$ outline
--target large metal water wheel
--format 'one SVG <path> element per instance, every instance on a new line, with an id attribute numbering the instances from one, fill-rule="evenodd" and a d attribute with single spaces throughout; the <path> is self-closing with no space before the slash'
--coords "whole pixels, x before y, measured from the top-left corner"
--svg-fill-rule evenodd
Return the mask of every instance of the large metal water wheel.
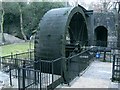
<path id="1" fill-rule="evenodd" d="M 72 7 L 53 9 L 47 12 L 44 16 L 40 22 L 40 29 L 36 35 L 35 40 L 35 60 L 38 61 L 42 60 L 46 60 L 50 61 L 61 57 L 69 58 L 71 56 L 81 52 L 81 47 L 86 45 L 87 44 L 86 42 L 88 39 L 87 24 L 86 20 L 86 16 L 83 10 L 83 8 L 78 6 L 79 7 Z M 57 74 L 61 74 L 61 67 L 62 69 L 63 76 L 65 76 L 66 68 L 68 67 L 65 59 L 60 59 L 62 60 L 56 63 L 55 62 L 54 69 L 54 73 Z M 45 65 L 42 64 L 41 68 L 46 68 L 47 64 Z M 39 64 L 37 64 L 35 65 L 36 69 L 39 69 Z M 48 72 L 47 69 L 43 69 L 46 70 L 41 72 Z"/>
<path id="2" fill-rule="evenodd" d="M 72 17 L 72 18 L 69 24 L 68 29 L 66 32 L 67 32 L 66 35 L 66 40 L 65 55 L 67 57 L 69 57 L 76 53 L 76 54 L 80 52 L 81 52 L 83 46 L 87 45 L 87 37 L 88 39 L 87 32 L 87 28 L 85 19 L 81 13 L 80 12 L 76 12 Z"/>

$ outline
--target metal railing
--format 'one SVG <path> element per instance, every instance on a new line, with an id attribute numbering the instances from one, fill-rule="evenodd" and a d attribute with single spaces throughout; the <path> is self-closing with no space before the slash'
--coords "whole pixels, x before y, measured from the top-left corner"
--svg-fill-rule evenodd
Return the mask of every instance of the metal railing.
<path id="1" fill-rule="evenodd" d="M 6 70 L 2 70 L 9 73 L 10 79 L 10 84 L 11 86 L 14 85 L 13 79 L 16 78 L 18 82 L 18 86 L 15 86 L 19 88 L 19 89 L 26 90 L 29 88 L 35 88 L 40 90 L 45 89 L 45 90 L 52 89 L 52 90 L 56 87 L 61 83 L 66 83 L 65 81 L 66 79 L 68 83 L 77 76 L 78 76 L 80 72 L 84 70 L 89 64 L 91 61 L 92 56 L 93 58 L 93 51 L 92 53 L 88 53 L 91 51 L 88 49 L 80 53 L 73 55 L 72 56 L 67 58 L 63 57 L 53 60 L 44 60 L 34 61 L 33 57 L 34 52 L 28 52 L 20 54 L 16 54 L 14 55 L 12 54 L 8 56 L 2 57 L 2 58 L 1 62 L 2 66 L 6 66 L 6 68 L 2 67 L 0 68 L 4 69 L 8 69 Z M 67 69 L 65 72 L 65 74 L 63 74 L 63 70 L 62 61 L 65 60 L 65 62 Z M 32 58 L 29 57 L 31 57 L 32 55 Z M 72 67 L 75 66 L 77 67 Z M 65 79 L 64 78 L 65 76 Z"/>
<path id="2" fill-rule="evenodd" d="M 35 88 L 40 90 L 44 89 L 46 90 L 50 89 L 52 90 L 56 87 L 61 83 L 65 83 L 69 84 L 75 77 L 80 75 L 80 72 L 84 71 L 89 65 L 92 61 L 94 59 L 91 59 L 95 56 L 96 52 L 100 51 L 99 47 L 104 48 L 103 51 L 104 52 L 106 47 L 98 46 L 92 48 L 82 48 L 83 50 L 82 52 L 78 53 L 66 58 L 67 57 L 63 57 L 53 60 L 43 60 L 35 61 L 34 58 L 34 51 L 30 51 L 23 53 L 15 54 L 8 55 L 10 56 L 1 57 L 1 69 L 7 69 L 2 71 L 4 71 L 9 73 L 10 77 L 10 85 L 12 86 L 14 83 L 12 79 L 13 79 L 14 76 L 16 78 L 18 82 L 18 86 L 17 86 L 19 89 L 26 90 L 30 88 Z M 114 53 L 117 53 L 119 48 L 116 47 L 118 46 L 112 46 L 117 44 L 117 42 L 110 42 L 106 44 L 111 45 L 110 50 L 106 50 L 106 52 L 111 52 L 112 49 L 113 51 L 113 53 L 109 53 L 109 55 L 113 56 L 111 55 Z M 63 68 L 62 63 L 63 59 L 65 61 L 66 67 L 67 68 Z M 113 75 L 112 77 L 113 81 L 115 76 L 114 75 L 114 68 L 113 71 Z M 114 60 L 114 58 L 113 59 L 113 63 L 116 62 L 115 60 L 119 60 L 119 58 Z M 97 47 L 97 50 L 93 51 L 93 48 L 96 49 Z M 113 68 L 115 65 L 116 64 L 113 64 Z M 66 70 L 63 70 L 64 69 Z"/>
<path id="3" fill-rule="evenodd" d="M 11 52 L 11 55 L 0 57 L 0 69 L 1 67 L 2 71 L 7 72 L 9 72 L 9 66 L 11 66 L 11 69 L 14 69 L 18 67 L 22 66 L 23 62 L 23 61 L 27 60 L 26 61 L 28 60 L 29 62 L 34 60 L 34 51 L 27 51 L 27 52 L 12 54 Z"/>
<path id="4" fill-rule="evenodd" d="M 55 69 L 56 70 L 55 64 L 62 61 L 60 60 L 63 58 L 56 59 L 51 61 L 43 60 L 37 61 L 24 59 L 12 58 L 13 59 L 6 57 L 8 58 L 4 57 L 5 62 L 2 62 L 2 64 L 7 66 L 7 70 L 4 70 L 5 73 L 6 71 L 9 75 L 9 81 L 11 82 L 9 82 L 12 87 L 16 82 L 18 86 L 14 86 L 20 89 L 18 90 L 26 90 L 30 88 L 30 89 L 34 88 L 32 89 L 37 89 L 42 90 L 42 89 L 46 90 L 55 88 L 56 87 L 61 83 L 62 79 L 61 73 L 58 75 L 54 73 L 56 73 Z M 62 70 L 60 65 L 60 70 Z M 36 69 L 36 65 L 38 65 L 37 67 Z M 4 68 L 3 66 L 2 69 Z M 16 80 L 18 81 L 13 81 Z"/>
<path id="5" fill-rule="evenodd" d="M 90 42 L 92 42 L 91 44 L 88 40 L 89 44 L 89 46 L 95 46 L 104 47 L 108 47 L 112 49 L 119 49 L 118 44 L 119 42 L 120 44 L 120 42 L 114 41 L 103 41 L 95 40 Z"/>
<path id="6" fill-rule="evenodd" d="M 113 61 L 112 74 L 112 81 L 116 81 L 120 83 L 120 54 L 114 54 L 113 57 Z M 120 52 L 120 51 L 119 50 L 119 52 Z"/>
<path id="7" fill-rule="evenodd" d="M 49 61 L 41 60 L 40 62 L 36 61 L 33 63 L 36 65 L 35 63 L 39 63 L 39 65 L 40 69 L 36 69 L 33 65 L 33 67 L 30 67 L 26 66 L 25 62 L 24 60 L 23 66 L 18 69 L 18 83 L 19 89 L 25 90 L 30 88 L 42 90 L 42 89 L 46 90 L 51 89 L 53 90 L 57 85 L 58 87 L 58 84 L 60 84 L 62 79 L 61 75 L 58 75 L 54 74 L 54 67 L 55 69 L 54 65 L 57 61 L 58 63 L 60 59 L 58 59 L 56 60 Z M 45 71 L 46 68 L 42 68 L 44 67 L 41 66 L 45 64 L 46 65 L 47 62 L 47 66 L 45 67 L 49 67 L 46 69 L 50 69 L 48 70 L 47 71 L 46 73 L 42 72 Z"/>
<path id="8" fill-rule="evenodd" d="M 74 55 L 70 57 L 66 58 L 67 69 L 66 74 L 67 72 L 67 81 L 66 79 L 67 82 L 65 83 L 69 84 L 75 77 L 80 76 L 80 72 L 84 71 L 89 65 L 93 60 L 93 57 L 96 55 L 94 53 L 90 53 L 91 48 L 89 49 L 88 49 L 80 53 Z"/>

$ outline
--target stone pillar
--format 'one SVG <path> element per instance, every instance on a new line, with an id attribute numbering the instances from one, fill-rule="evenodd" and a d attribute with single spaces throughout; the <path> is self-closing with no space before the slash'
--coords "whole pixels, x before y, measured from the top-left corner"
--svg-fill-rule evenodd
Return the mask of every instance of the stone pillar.
<path id="1" fill-rule="evenodd" d="M 87 23 L 88 33 L 88 45 L 93 45 L 94 41 L 94 16 L 92 11 L 91 13 L 87 19 Z"/>
<path id="2" fill-rule="evenodd" d="M 117 31 L 117 47 L 120 48 L 120 14 L 118 12 L 117 19 L 116 29 Z"/>

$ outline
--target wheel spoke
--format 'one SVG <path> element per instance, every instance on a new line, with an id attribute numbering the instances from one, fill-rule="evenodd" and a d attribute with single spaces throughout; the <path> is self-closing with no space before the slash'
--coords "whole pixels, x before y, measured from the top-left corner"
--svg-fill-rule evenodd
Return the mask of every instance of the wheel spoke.
<path id="1" fill-rule="evenodd" d="M 78 38 L 77 39 L 79 42 L 81 37 L 82 38 L 82 32 L 83 32 L 85 26 L 85 23 L 82 23 L 81 28 L 80 28 L 79 34 L 78 34 Z M 82 39 L 81 40 L 82 40 Z"/>
<path id="2" fill-rule="evenodd" d="M 71 51 L 73 52 L 69 53 L 69 56 L 67 58 L 71 57 L 72 55 L 75 51 L 77 47 L 76 47 Z"/>
<path id="3" fill-rule="evenodd" d="M 76 42 L 77 39 L 73 32 L 73 31 L 69 26 L 68 30 L 69 28 L 69 33 L 72 34 L 73 40 L 75 40 Z"/>

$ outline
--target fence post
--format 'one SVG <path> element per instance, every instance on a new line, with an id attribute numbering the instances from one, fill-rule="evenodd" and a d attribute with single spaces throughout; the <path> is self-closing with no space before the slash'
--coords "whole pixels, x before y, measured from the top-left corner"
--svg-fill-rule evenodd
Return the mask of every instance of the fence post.
<path id="1" fill-rule="evenodd" d="M 2 57 L 0 55 L 0 70 L 2 67 Z"/>
<path id="2" fill-rule="evenodd" d="M 35 73 L 34 71 L 35 79 L 35 83 L 37 86 L 37 75 L 36 77 L 37 73 L 36 70 L 37 70 L 35 66 Z M 37 61 L 36 60 L 34 65 L 37 65 Z"/>
<path id="3" fill-rule="evenodd" d="M 38 83 L 40 83 L 40 80 L 39 80 L 41 77 L 39 79 L 39 72 L 42 72 L 40 71 L 41 69 L 40 67 L 38 72 L 37 70 L 37 78 L 38 76 L 37 80 L 38 79 Z M 37 62 L 39 66 L 39 61 L 37 61 Z M 41 75 L 41 74 L 40 73 L 40 75 Z"/>
<path id="4" fill-rule="evenodd" d="M 28 56 L 27 59 L 30 60 L 30 50 L 28 49 L 29 50 L 25 53 L 29 55 L 25 55 Z"/>
<path id="5" fill-rule="evenodd" d="M 10 86 L 12 86 L 12 77 L 11 72 L 12 68 L 11 70 L 11 65 L 9 65 L 9 72 L 10 82 Z M 10 61 L 11 63 L 13 59 L 13 55 L 11 51 L 11 61 Z"/>
<path id="6" fill-rule="evenodd" d="M 31 55 L 31 49 L 30 52 L 30 60 L 32 60 Z"/>
<path id="7" fill-rule="evenodd" d="M 13 53 L 11 51 L 11 62 L 13 59 Z"/>
<path id="8" fill-rule="evenodd" d="M 115 54 L 113 54 L 113 60 L 112 71 L 112 81 L 114 81 L 114 73 L 115 65 L 114 67 L 115 63 Z"/>
<path id="9" fill-rule="evenodd" d="M 15 68 L 19 67 L 18 66 L 18 59 L 17 54 L 16 52 L 16 57 L 14 58 L 15 62 L 15 66 L 17 66 Z M 15 69 L 16 79 L 17 77 L 17 69 Z"/>
<path id="10" fill-rule="evenodd" d="M 31 49 L 30 52 L 30 60 L 32 60 L 31 55 Z"/>
<path id="11" fill-rule="evenodd" d="M 25 90 L 25 79 L 26 75 L 24 74 L 26 74 L 25 67 L 25 61 L 23 61 L 23 67 L 22 72 L 23 76 L 22 74 L 23 78 L 22 76 L 23 79 L 23 83 L 22 81 L 23 85 L 22 84 L 23 88 L 21 89 Z"/>
<path id="12" fill-rule="evenodd" d="M 106 51 L 104 51 L 104 57 L 103 61 L 106 62 Z"/>
<path id="13" fill-rule="evenodd" d="M 16 65 L 17 54 L 16 52 L 14 59 L 15 60 L 14 63 Z"/>
<path id="14" fill-rule="evenodd" d="M 12 79 L 11 70 L 11 66 L 9 66 L 9 69 L 10 73 L 9 71 L 10 81 L 10 86 L 12 86 Z"/>
<path id="15" fill-rule="evenodd" d="M 52 84 L 54 81 L 54 61 L 52 59 Z M 52 86 L 51 90 L 53 88 L 53 84 Z"/>
<path id="16" fill-rule="evenodd" d="M 42 75 L 41 72 L 41 58 L 39 62 L 38 60 L 38 64 L 40 67 L 39 66 L 40 73 L 40 77 L 39 80 L 40 78 L 39 84 L 40 82 L 40 90 L 41 90 L 42 86 L 41 83 L 42 85 L 41 80 L 42 77 L 41 76 Z"/>
<path id="17" fill-rule="evenodd" d="M 61 76 L 62 78 L 61 83 L 64 83 L 63 78 L 63 68 L 62 63 L 64 59 L 64 57 L 62 57 L 60 61 L 61 63 Z"/>
<path id="18" fill-rule="evenodd" d="M 110 63 L 111 61 L 111 50 L 110 52 Z"/>
<path id="19" fill-rule="evenodd" d="M 18 68 L 18 89 L 21 90 L 21 81 L 20 83 L 21 78 L 19 77 L 21 77 L 20 72 L 20 68 Z"/>
<path id="20" fill-rule="evenodd" d="M 78 66 L 78 76 L 80 76 L 80 61 L 81 59 L 79 54 Z"/>

